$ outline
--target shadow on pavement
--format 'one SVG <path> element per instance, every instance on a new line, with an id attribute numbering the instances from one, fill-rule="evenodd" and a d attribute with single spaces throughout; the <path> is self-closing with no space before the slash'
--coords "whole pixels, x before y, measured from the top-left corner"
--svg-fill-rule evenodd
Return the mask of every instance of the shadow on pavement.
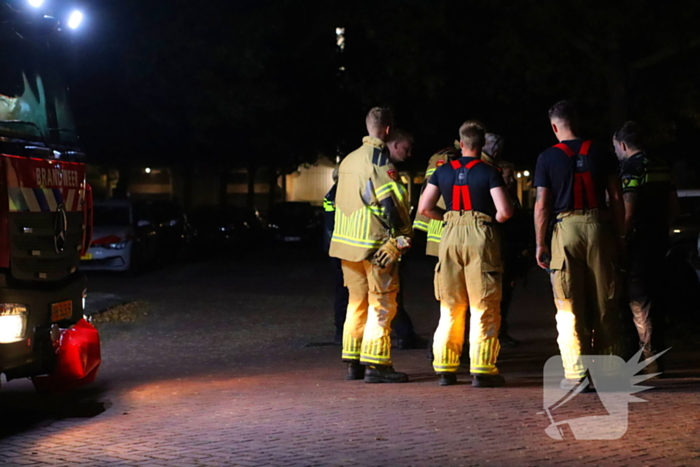
<path id="1" fill-rule="evenodd" d="M 106 391 L 105 387 L 92 387 L 62 395 L 56 395 L 42 394 L 31 390 L 11 392 L 3 392 L 0 396 L 0 439 L 2 439 L 28 431 L 40 426 L 47 426 L 58 420 L 73 418 L 92 418 L 106 411 L 113 404 L 108 400 L 100 400 Z"/>

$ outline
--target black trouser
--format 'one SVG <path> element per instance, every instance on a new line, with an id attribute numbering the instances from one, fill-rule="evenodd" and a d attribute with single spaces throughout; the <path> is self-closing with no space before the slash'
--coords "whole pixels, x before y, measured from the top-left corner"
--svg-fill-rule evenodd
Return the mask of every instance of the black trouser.
<path id="1" fill-rule="evenodd" d="M 514 270 L 513 263 L 509 263 L 508 261 L 504 261 L 503 265 L 504 269 L 502 276 L 502 297 L 500 305 L 501 324 L 499 334 L 502 336 L 507 334 L 509 328 L 507 318 L 509 312 L 516 280 L 516 275 Z"/>
<path id="2" fill-rule="evenodd" d="M 345 319 L 347 310 L 349 295 L 347 287 L 345 287 L 341 263 L 341 259 L 330 257 L 333 271 L 334 285 L 334 316 L 335 334 L 337 338 L 342 338 Z"/>
<path id="3" fill-rule="evenodd" d="M 665 279 L 664 268 L 667 241 L 663 237 L 658 239 L 646 238 L 637 238 L 630 242 L 628 253 L 629 258 L 627 281 L 627 290 L 630 309 L 639 340 L 639 347 L 646 352 L 657 352 L 663 350 L 666 312 L 664 307 L 663 284 Z"/>
<path id="4" fill-rule="evenodd" d="M 336 258 L 331 258 L 332 268 L 333 266 L 335 296 L 334 305 L 335 312 L 334 317 L 336 336 L 342 337 L 344 324 L 347 310 L 349 294 L 344 282 L 340 259 Z M 415 337 L 415 330 L 411 319 L 404 307 L 403 286 L 401 268 L 399 268 L 400 286 L 397 296 L 397 312 L 392 322 L 392 328 L 399 339 L 411 339 Z"/>
<path id="5" fill-rule="evenodd" d="M 400 287 L 397 296 L 397 312 L 392 322 L 392 327 L 398 339 L 409 340 L 415 338 L 415 330 L 411 319 L 404 306 L 404 284 L 402 271 L 404 267 L 399 267 L 399 278 Z"/>

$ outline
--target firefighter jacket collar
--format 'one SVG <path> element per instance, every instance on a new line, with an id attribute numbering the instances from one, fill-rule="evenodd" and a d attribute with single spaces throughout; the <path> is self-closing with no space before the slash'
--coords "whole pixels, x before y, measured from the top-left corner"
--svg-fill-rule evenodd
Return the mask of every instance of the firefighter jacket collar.
<path id="1" fill-rule="evenodd" d="M 368 145 L 375 147 L 379 149 L 384 149 L 386 146 L 385 142 L 377 138 L 370 136 L 365 136 L 362 140 L 363 144 Z"/>
<path id="2" fill-rule="evenodd" d="M 481 155 L 481 160 L 493 166 L 498 167 L 498 164 L 495 159 L 490 156 L 484 152 L 482 150 Z"/>

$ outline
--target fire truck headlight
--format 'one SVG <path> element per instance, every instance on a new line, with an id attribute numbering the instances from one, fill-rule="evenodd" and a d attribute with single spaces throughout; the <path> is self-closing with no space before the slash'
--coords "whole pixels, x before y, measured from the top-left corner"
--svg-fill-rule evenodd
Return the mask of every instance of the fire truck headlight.
<path id="1" fill-rule="evenodd" d="M 42 0 L 28 0 L 28 2 L 32 7 L 39 8 L 43 5 L 44 1 Z"/>
<path id="2" fill-rule="evenodd" d="M 4 344 L 11 343 L 23 340 L 25 334 L 27 319 L 27 310 L 24 305 L 16 304 L 0 304 L 0 343 Z"/>
<path id="3" fill-rule="evenodd" d="M 83 17 L 83 13 L 77 10 L 74 10 L 70 15 L 68 21 L 68 26 L 72 29 L 77 29 L 80 25 L 82 23 Z"/>

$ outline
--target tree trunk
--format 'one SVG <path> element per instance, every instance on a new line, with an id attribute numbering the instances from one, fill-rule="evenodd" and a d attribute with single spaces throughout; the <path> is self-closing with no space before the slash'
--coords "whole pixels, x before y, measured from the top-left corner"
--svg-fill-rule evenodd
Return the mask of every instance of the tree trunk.
<path id="1" fill-rule="evenodd" d="M 184 173 L 182 173 L 182 205 L 186 210 L 190 210 L 192 206 L 193 188 L 195 172 L 195 164 L 188 160 L 184 165 Z"/>
<path id="2" fill-rule="evenodd" d="M 268 194 L 269 192 L 268 201 L 268 213 L 277 200 L 277 191 L 278 187 L 277 182 L 278 172 L 274 167 L 270 167 L 268 177 Z M 286 193 L 282 193 L 282 200 L 284 200 Z"/>
<path id="3" fill-rule="evenodd" d="M 231 169 L 226 166 L 221 169 L 219 180 L 219 187 L 218 204 L 222 207 L 228 204 L 228 195 L 227 190 L 230 179 L 230 175 Z"/>
<path id="4" fill-rule="evenodd" d="M 255 180 L 257 171 L 257 167 L 253 166 L 247 167 L 248 174 L 247 183 L 248 181 L 247 194 L 247 199 L 246 206 L 251 209 L 255 209 Z"/>

